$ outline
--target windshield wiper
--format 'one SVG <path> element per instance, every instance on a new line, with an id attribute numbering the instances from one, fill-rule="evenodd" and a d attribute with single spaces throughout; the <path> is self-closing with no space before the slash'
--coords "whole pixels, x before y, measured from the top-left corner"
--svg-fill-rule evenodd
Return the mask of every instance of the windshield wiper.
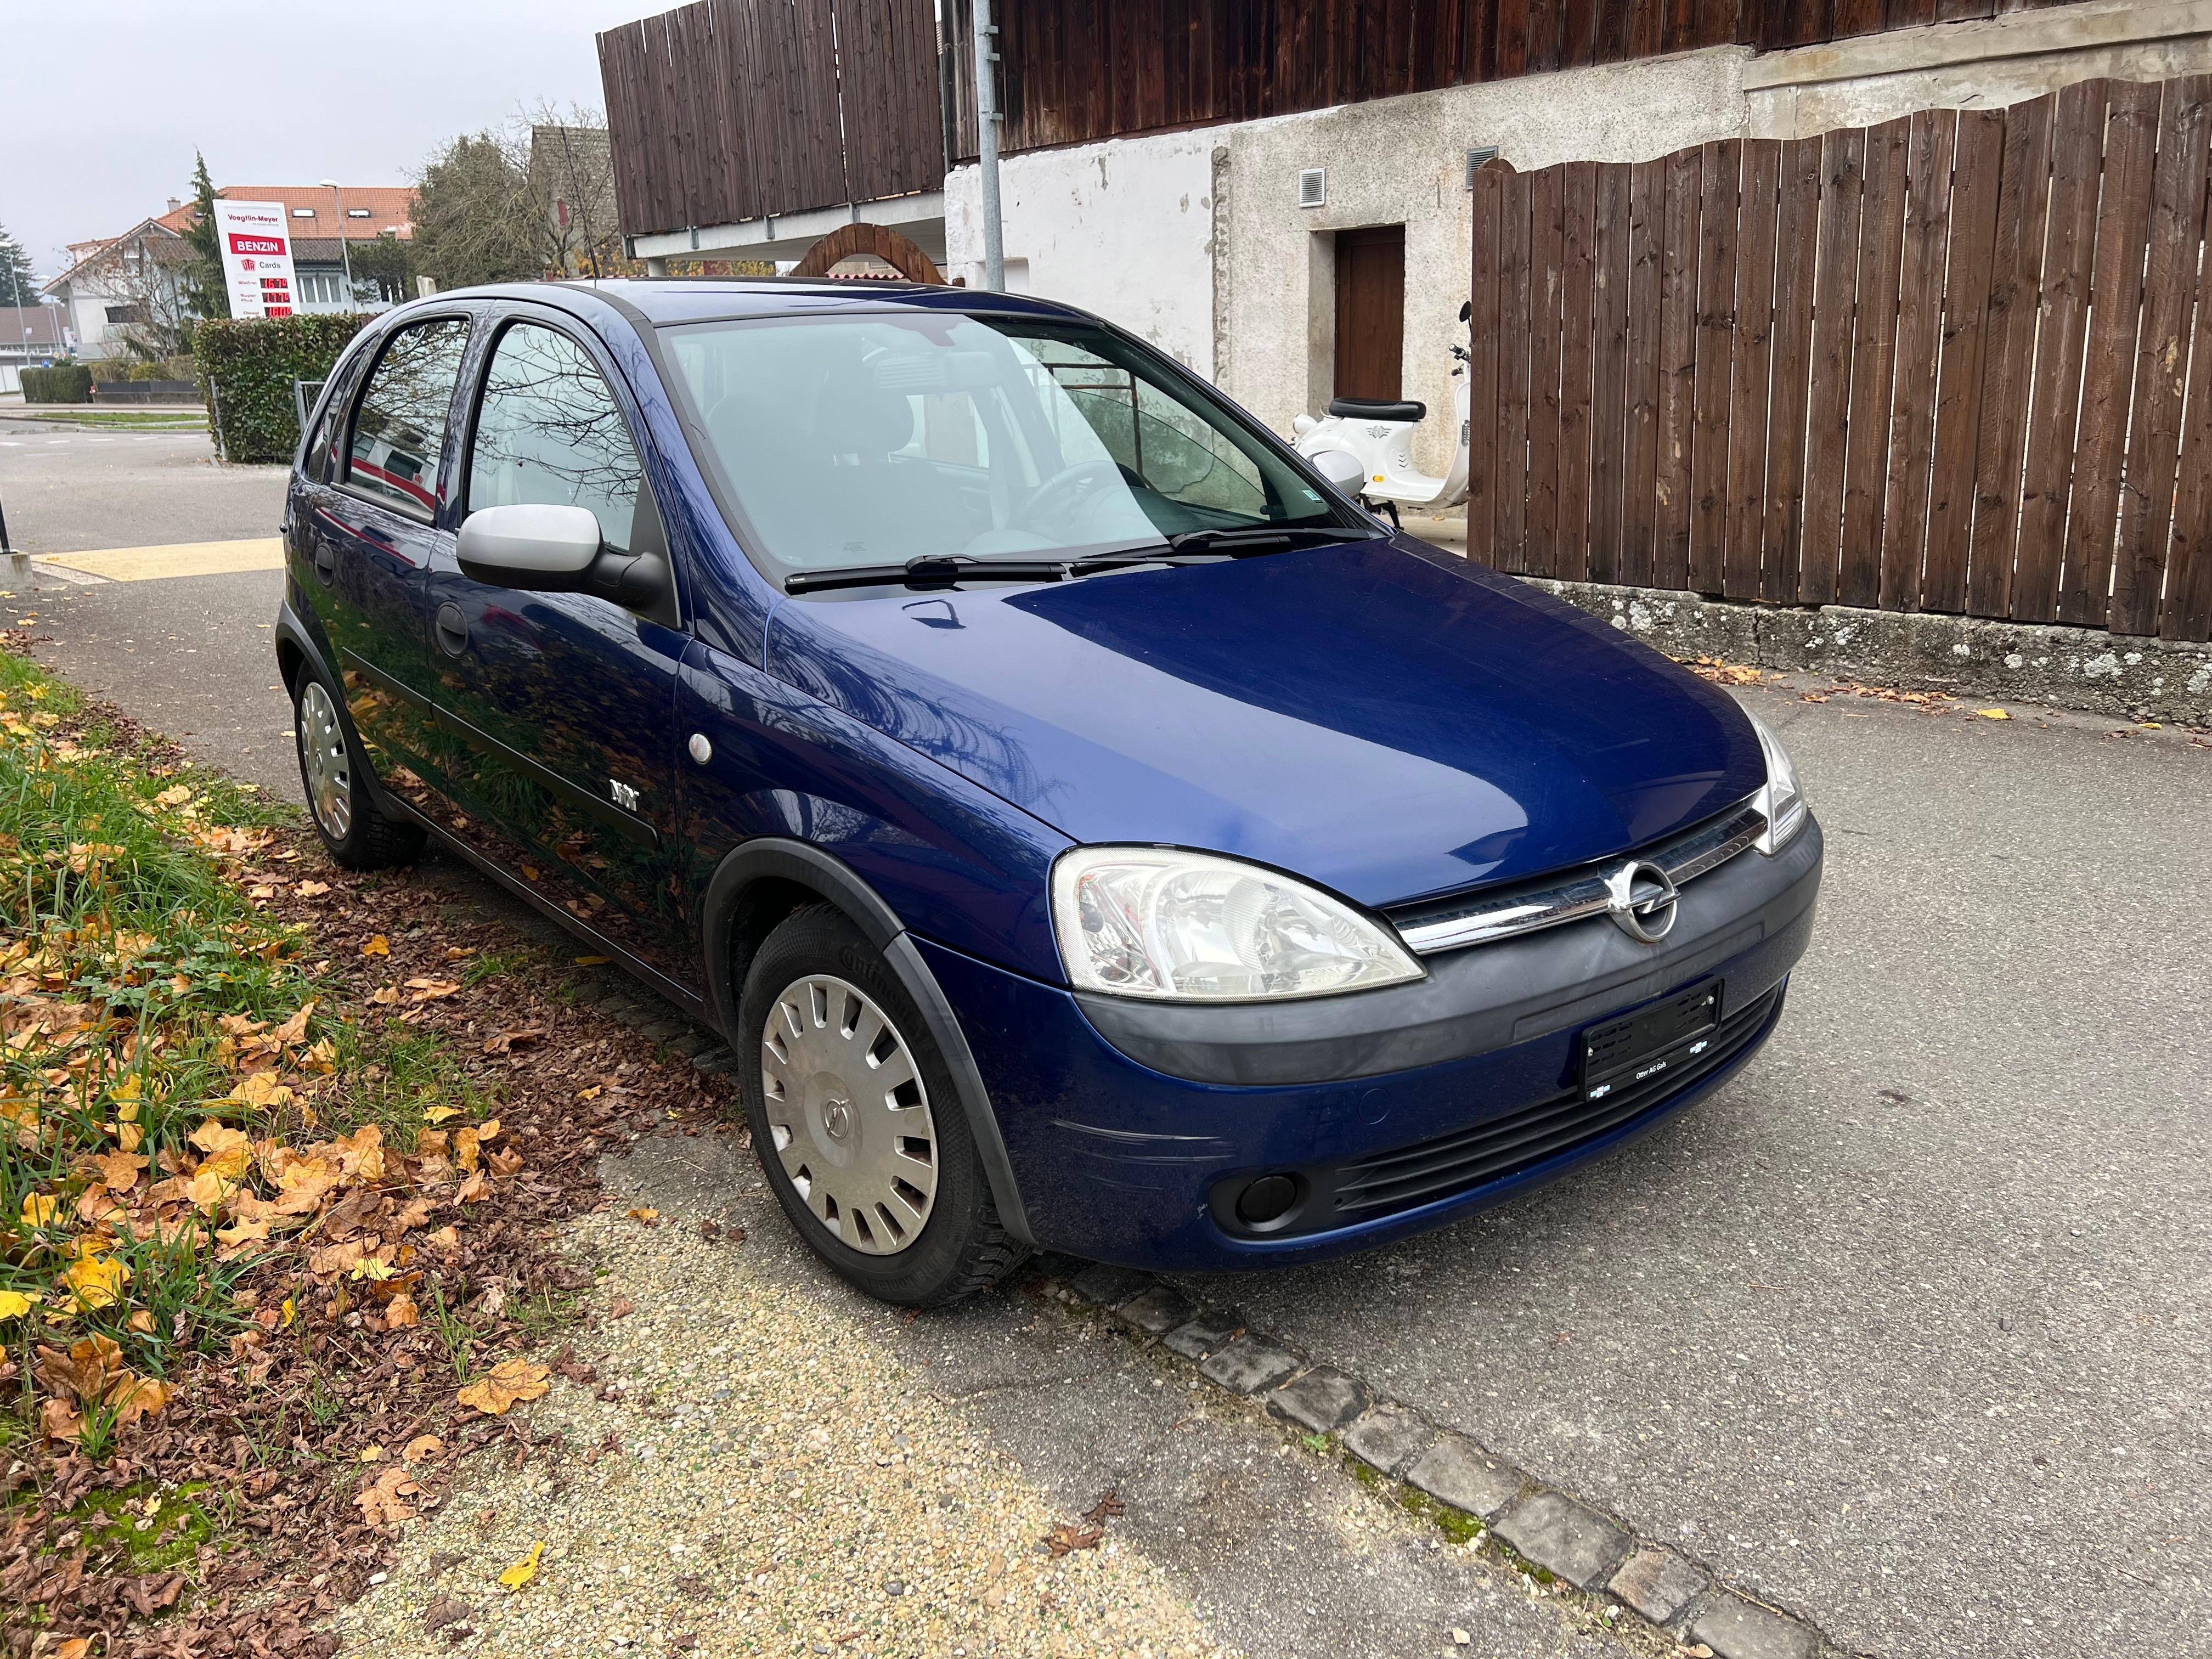
<path id="1" fill-rule="evenodd" d="M 964 580 L 1060 580 L 1071 574 L 1068 561 L 981 559 L 965 556 L 921 556 L 900 564 L 867 565 L 794 573 L 783 582 L 785 592 L 794 594 L 828 589 L 865 586 L 900 585 L 915 587 L 945 586 Z"/>
<path id="2" fill-rule="evenodd" d="M 1278 550 L 1303 544 L 1328 544 L 1374 538 L 1355 528 L 1283 526 L 1279 526 L 1204 528 L 1182 532 L 1167 538 L 1170 548 L 1177 552 L 1220 551 L 1240 556 L 1251 553 Z"/>

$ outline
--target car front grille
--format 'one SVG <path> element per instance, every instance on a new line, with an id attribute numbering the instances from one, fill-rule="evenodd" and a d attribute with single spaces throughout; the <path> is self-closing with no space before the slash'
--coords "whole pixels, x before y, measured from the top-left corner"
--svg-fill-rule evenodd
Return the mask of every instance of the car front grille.
<path id="1" fill-rule="evenodd" d="M 1213 1211 L 1237 1231 L 1279 1237 L 1328 1231 L 1376 1219 L 1504 1180 L 1644 1118 L 1657 1115 L 1752 1044 L 1772 1018 L 1784 990 L 1778 986 L 1724 1017 L 1710 1050 L 1688 1066 L 1595 1101 L 1585 1101 L 1579 1087 L 1469 1129 L 1359 1161 L 1299 1170 L 1310 1193 L 1286 1226 L 1260 1230 L 1235 1224 L 1231 1208 L 1217 1197 Z"/>

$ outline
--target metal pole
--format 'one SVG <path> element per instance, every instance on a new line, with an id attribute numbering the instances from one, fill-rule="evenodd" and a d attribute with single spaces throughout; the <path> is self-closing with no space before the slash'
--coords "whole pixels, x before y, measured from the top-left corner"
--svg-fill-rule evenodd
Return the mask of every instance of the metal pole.
<path id="1" fill-rule="evenodd" d="M 331 186 L 337 213 L 337 228 L 347 286 L 347 303 L 350 307 L 355 302 L 353 280 L 350 270 L 349 247 L 346 236 L 344 214 L 339 188 L 335 183 Z"/>
<path id="2" fill-rule="evenodd" d="M 1005 283 L 999 168 L 999 131 L 994 66 L 1000 57 L 992 47 L 998 31 L 990 21 L 990 0 L 974 0 L 979 155 L 985 258 L 984 285 L 990 292 L 1004 293 Z"/>
<path id="3" fill-rule="evenodd" d="M 0 556 L 5 556 L 11 582 L 28 589 L 35 589 L 36 583 L 28 553 L 14 550 L 9 538 L 3 510 L 0 510 Z"/>

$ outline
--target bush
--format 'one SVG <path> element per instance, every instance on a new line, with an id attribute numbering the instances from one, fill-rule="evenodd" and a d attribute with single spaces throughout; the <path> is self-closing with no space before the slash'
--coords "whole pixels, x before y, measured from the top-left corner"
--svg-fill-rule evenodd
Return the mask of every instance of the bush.
<path id="1" fill-rule="evenodd" d="M 21 382 L 25 401 L 29 404 L 80 404 L 91 402 L 93 378 L 89 367 L 80 363 L 70 363 L 51 368 L 25 367 L 21 372 Z"/>
<path id="2" fill-rule="evenodd" d="M 343 348 L 370 319 L 363 313 L 312 313 L 281 319 L 203 320 L 194 331 L 194 356 L 202 398 L 210 407 L 211 435 L 219 453 L 235 463 L 288 461 L 300 440 L 293 395 L 293 380 L 325 379 Z"/>

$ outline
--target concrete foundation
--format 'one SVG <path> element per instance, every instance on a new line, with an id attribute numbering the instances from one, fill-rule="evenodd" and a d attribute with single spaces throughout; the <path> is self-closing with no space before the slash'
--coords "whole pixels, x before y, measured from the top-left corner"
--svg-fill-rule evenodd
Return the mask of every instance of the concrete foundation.
<path id="1" fill-rule="evenodd" d="M 1734 664 L 1832 675 L 1904 690 L 1942 691 L 1961 698 L 2049 705 L 2169 725 L 2212 726 L 2212 644 L 2113 635 L 2100 630 L 1924 613 L 1907 614 L 1837 606 L 1790 608 L 1709 600 L 1694 593 L 1528 578 L 1537 586 L 1680 659 L 1710 655 Z"/>

